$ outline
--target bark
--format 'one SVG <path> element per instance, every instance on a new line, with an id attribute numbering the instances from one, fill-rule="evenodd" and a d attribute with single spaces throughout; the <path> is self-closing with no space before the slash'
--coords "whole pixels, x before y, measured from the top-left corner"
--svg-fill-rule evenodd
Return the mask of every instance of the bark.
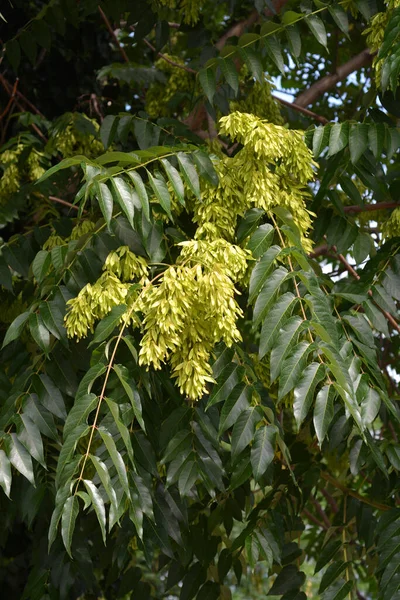
<path id="1" fill-rule="evenodd" d="M 310 88 L 300 93 L 294 102 L 297 106 L 306 107 L 315 102 L 315 100 L 328 91 L 334 88 L 337 84 L 353 72 L 358 70 L 363 67 L 370 64 L 373 56 L 367 48 L 345 63 L 338 67 L 335 73 L 327 75 L 322 78 L 309 87 Z"/>

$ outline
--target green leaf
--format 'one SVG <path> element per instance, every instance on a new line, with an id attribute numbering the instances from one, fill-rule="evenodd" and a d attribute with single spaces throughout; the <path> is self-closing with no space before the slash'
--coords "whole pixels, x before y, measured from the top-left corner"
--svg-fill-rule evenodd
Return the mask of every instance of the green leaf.
<path id="1" fill-rule="evenodd" d="M 251 463 L 254 477 L 256 481 L 259 481 L 262 477 L 274 458 L 275 450 L 275 441 L 277 433 L 277 428 L 272 425 L 259 427 L 256 432 L 251 450 Z"/>
<path id="2" fill-rule="evenodd" d="M 320 363 L 313 362 L 306 368 L 299 382 L 296 386 L 294 392 L 294 397 L 293 410 L 298 430 L 305 418 L 312 404 L 314 397 L 315 389 L 318 384 L 325 376 L 325 367 Z"/>
<path id="3" fill-rule="evenodd" d="M 381 160 L 382 156 L 383 147 L 385 142 L 385 127 L 383 123 L 371 123 L 368 128 L 368 136 L 369 146 L 374 156 L 377 160 Z"/>
<path id="4" fill-rule="evenodd" d="M 100 131 L 100 138 L 103 145 L 106 150 L 112 143 L 116 134 L 118 125 L 119 117 L 112 115 L 107 115 L 101 124 Z"/>
<path id="5" fill-rule="evenodd" d="M 198 169 L 200 176 L 202 177 L 212 185 L 217 186 L 219 182 L 219 177 L 209 156 L 204 151 L 198 150 L 191 154 L 192 158 Z"/>
<path id="6" fill-rule="evenodd" d="M 155 177 L 148 171 L 147 172 L 148 176 L 150 185 L 152 188 L 157 200 L 166 213 L 172 222 L 173 220 L 171 210 L 171 203 L 170 196 L 165 180 L 161 176 Z"/>
<path id="7" fill-rule="evenodd" d="M 378 331 L 382 333 L 389 338 L 390 336 L 386 318 L 379 309 L 371 300 L 368 300 L 364 302 L 363 301 L 362 305 L 366 315 L 371 322 L 373 327 Z"/>
<path id="8" fill-rule="evenodd" d="M 337 5 L 333 5 L 328 7 L 328 9 L 332 17 L 336 24 L 343 33 L 348 36 L 349 29 L 349 25 L 347 13 L 345 11 L 341 6 Z"/>
<path id="9" fill-rule="evenodd" d="M 207 98 L 211 105 L 213 104 L 213 99 L 216 92 L 216 87 L 215 74 L 212 68 L 208 67 L 199 71 L 198 76 L 200 84 Z"/>
<path id="10" fill-rule="evenodd" d="M 279 40 L 277 36 L 269 36 L 264 39 L 265 45 L 268 53 L 275 64 L 283 76 L 285 73 L 285 66 L 283 58 L 281 46 Z"/>
<path id="11" fill-rule="evenodd" d="M 257 405 L 246 409 L 240 414 L 233 428 L 231 441 L 232 455 L 232 459 L 235 460 L 238 456 L 250 443 L 253 439 L 256 426 L 262 417 L 260 409 Z"/>
<path id="12" fill-rule="evenodd" d="M 98 476 L 106 492 L 109 499 L 110 503 L 114 510 L 115 514 L 118 514 L 118 503 L 115 491 L 111 481 L 109 473 L 106 464 L 97 457 L 93 455 L 89 455 L 90 458 L 96 470 Z"/>
<path id="13" fill-rule="evenodd" d="M 134 414 L 139 424 L 143 431 L 146 431 L 145 424 L 143 420 L 142 413 L 142 406 L 140 396 L 133 379 L 129 375 L 128 369 L 122 365 L 114 364 L 114 370 L 124 389 L 131 403 Z"/>
<path id="14" fill-rule="evenodd" d="M 67 345 L 67 338 L 66 331 L 64 325 L 64 320 L 63 315 L 56 301 L 48 301 L 40 304 L 39 313 L 45 326 L 54 337 L 59 340 L 65 345 Z"/>
<path id="15" fill-rule="evenodd" d="M 305 19 L 306 22 L 310 30 L 320 44 L 322 44 L 326 49 L 327 45 L 327 36 L 324 24 L 322 20 L 318 16 L 310 14 Z"/>
<path id="16" fill-rule="evenodd" d="M 299 380 L 305 368 L 308 355 L 313 349 L 313 345 L 308 341 L 301 341 L 294 349 L 292 353 L 286 358 L 282 366 L 279 381 L 279 387 L 278 400 L 280 400 L 291 391 Z"/>
<path id="17" fill-rule="evenodd" d="M 220 57 L 218 63 L 221 69 L 223 76 L 228 84 L 234 92 L 235 96 L 237 95 L 239 88 L 239 79 L 237 70 L 235 65 L 233 61 L 229 58 L 224 59 Z"/>
<path id="18" fill-rule="evenodd" d="M 7 331 L 3 342 L 2 347 L 3 348 L 16 339 L 20 336 L 25 325 L 30 315 L 29 310 L 16 317 L 9 327 Z"/>
<path id="19" fill-rule="evenodd" d="M 170 162 L 166 159 L 161 159 L 161 163 L 162 163 L 166 172 L 168 178 L 175 193 L 178 198 L 179 202 L 183 205 L 185 205 L 184 195 L 185 191 L 183 183 L 178 170 L 170 164 Z"/>
<path id="20" fill-rule="evenodd" d="M 293 590 L 297 590 L 303 585 L 305 578 L 305 574 L 299 571 L 295 565 L 286 565 L 280 572 L 275 580 L 273 585 L 269 591 L 267 595 L 280 595 L 284 594 Z"/>
<path id="21" fill-rule="evenodd" d="M 372 294 L 372 298 L 380 308 L 390 313 L 395 316 L 397 315 L 397 308 L 395 303 L 391 297 L 381 285 L 377 284 L 371 287 Z"/>
<path id="22" fill-rule="evenodd" d="M 58 440 L 58 436 L 53 417 L 49 411 L 45 407 L 40 405 L 37 400 L 36 395 L 31 394 L 24 406 L 24 412 L 36 425 L 42 434 L 56 441 Z"/>
<path id="23" fill-rule="evenodd" d="M 319 554 L 315 567 L 314 574 L 318 573 L 322 569 L 338 552 L 342 544 L 341 540 L 332 539 L 324 546 Z"/>
<path id="24" fill-rule="evenodd" d="M 282 250 L 279 246 L 274 245 L 270 247 L 256 264 L 251 273 L 249 289 L 249 303 L 251 304 L 254 300 L 265 282 L 269 276 L 271 268 L 276 258 Z"/>
<path id="25" fill-rule="evenodd" d="M 56 537 L 59 522 L 60 522 L 65 503 L 70 494 L 70 482 L 62 488 L 57 490 L 55 501 L 55 507 L 51 517 L 49 528 L 48 537 L 48 553 Z"/>
<path id="26" fill-rule="evenodd" d="M 255 229 L 264 213 L 263 209 L 254 208 L 246 211 L 242 219 L 240 220 L 236 235 L 238 243 L 242 243 L 246 237 L 248 237 Z"/>
<path id="27" fill-rule="evenodd" d="M 368 125 L 363 123 L 357 124 L 352 124 L 350 128 L 349 139 L 349 146 L 351 161 L 354 165 L 359 160 L 366 150 L 368 146 Z"/>
<path id="28" fill-rule="evenodd" d="M 127 426 L 121 421 L 119 407 L 117 403 L 113 401 L 108 398 L 105 398 L 106 402 L 111 413 L 114 421 L 117 427 L 121 437 L 127 450 L 129 458 L 133 466 L 135 467 L 134 457 L 133 452 L 130 436 Z"/>
<path id="29" fill-rule="evenodd" d="M 254 77 L 261 84 L 264 80 L 264 71 L 260 57 L 259 53 L 252 48 L 248 47 L 239 47 L 238 50 L 241 57 L 244 61 Z"/>
<path id="30" fill-rule="evenodd" d="M 101 211 L 108 226 L 109 227 L 113 212 L 113 198 L 110 190 L 106 184 L 97 180 L 93 183 Z"/>
<path id="31" fill-rule="evenodd" d="M 45 326 L 40 315 L 37 313 L 31 313 L 29 316 L 29 325 L 31 334 L 33 338 L 36 343 L 44 353 L 48 353 L 50 349 L 50 334 L 48 330 Z"/>
<path id="32" fill-rule="evenodd" d="M 251 387 L 242 382 L 234 387 L 225 401 L 221 411 L 219 427 L 219 435 L 234 425 L 241 413 L 250 406 L 252 391 Z"/>
<path id="33" fill-rule="evenodd" d="M 65 440 L 71 432 L 79 425 L 82 423 L 87 423 L 87 418 L 97 405 L 98 399 L 96 395 L 92 393 L 83 395 L 77 397 L 72 408 L 68 414 L 63 431 L 63 436 Z"/>
<path id="34" fill-rule="evenodd" d="M 182 152 L 177 153 L 177 157 L 182 175 L 184 180 L 189 188 L 199 200 L 201 195 L 200 187 L 199 178 L 195 167 L 189 155 Z"/>
<path id="35" fill-rule="evenodd" d="M 253 233 L 248 242 L 247 247 L 253 254 L 254 258 L 258 258 L 266 252 L 270 246 L 274 236 L 275 231 L 271 224 L 263 224 Z"/>
<path id="36" fill-rule="evenodd" d="M 341 560 L 332 563 L 327 569 L 322 577 L 318 592 L 320 594 L 324 592 L 339 576 L 341 574 L 348 564 Z"/>
<path id="37" fill-rule="evenodd" d="M 130 492 L 126 468 L 121 455 L 118 451 L 112 436 L 104 427 L 99 427 L 98 431 L 106 447 L 117 472 L 118 478 L 127 497 L 130 501 Z"/>
<path id="38" fill-rule="evenodd" d="M 47 469 L 44 457 L 44 453 L 42 440 L 39 429 L 26 413 L 20 414 L 20 417 L 23 427 L 18 434 L 18 439 L 27 449 L 32 457 L 36 460 L 46 469 Z"/>
<path id="39" fill-rule="evenodd" d="M 79 440 L 87 435 L 91 428 L 86 423 L 82 423 L 74 428 L 65 439 L 58 458 L 56 474 L 56 487 L 61 487 L 62 477 L 64 470 L 68 469 L 72 457 L 74 453 Z"/>
<path id="40" fill-rule="evenodd" d="M 374 246 L 374 243 L 370 235 L 370 234 L 364 232 L 360 232 L 357 237 L 355 242 L 353 246 L 353 250 L 355 261 L 356 259 L 357 265 L 361 263 L 367 258 Z"/>
<path id="41" fill-rule="evenodd" d="M 330 130 L 331 125 L 325 126 L 322 125 L 315 128 L 313 135 L 312 142 L 312 148 L 315 158 L 318 158 L 321 153 L 326 147 L 328 143 Z"/>
<path id="42" fill-rule="evenodd" d="M 21 50 L 20 45 L 16 39 L 10 39 L 6 44 L 6 55 L 8 60 L 9 60 L 14 71 L 17 72 L 20 63 L 21 55 Z"/>
<path id="43" fill-rule="evenodd" d="M 98 490 L 94 484 L 90 481 L 84 479 L 83 482 L 86 488 L 91 500 L 96 513 L 97 518 L 101 529 L 103 541 L 106 545 L 106 515 L 104 503 L 102 498 Z"/>
<path id="44" fill-rule="evenodd" d="M 49 267 L 51 263 L 51 256 L 49 252 L 45 250 L 40 250 L 37 254 L 32 264 L 32 271 L 34 276 L 39 283 L 41 283 L 47 273 Z"/>
<path id="45" fill-rule="evenodd" d="M 134 228 L 133 217 L 134 219 L 135 206 L 138 204 L 135 201 L 134 194 L 136 194 L 130 187 L 125 180 L 120 177 L 112 177 L 111 180 L 116 196 L 117 200 L 128 220 L 132 228 Z"/>
<path id="46" fill-rule="evenodd" d="M 180 600 L 191 600 L 195 597 L 199 590 L 199 589 L 206 579 L 206 571 L 204 567 L 199 562 L 195 562 L 189 569 L 187 573 L 183 579 L 181 591 L 179 596 Z"/>
<path id="47" fill-rule="evenodd" d="M 286 34 L 288 41 L 290 51 L 293 56 L 297 59 L 300 57 L 302 44 L 301 41 L 301 37 L 299 29 L 297 25 L 293 25 L 286 28 Z"/>
<path id="48" fill-rule="evenodd" d="M 11 468 L 11 464 L 4 450 L 0 449 L 0 485 L 9 499 L 10 497 L 11 485 L 12 479 Z"/>
<path id="49" fill-rule="evenodd" d="M 179 492 L 182 497 L 189 495 L 190 491 L 192 490 L 193 486 L 200 475 L 199 469 L 197 461 L 192 461 L 188 460 L 184 465 L 182 469 L 179 474 L 178 484 Z"/>
<path id="50" fill-rule="evenodd" d="M 307 323 L 297 316 L 289 317 L 289 319 L 280 331 L 276 344 L 272 348 L 270 360 L 270 376 L 271 384 L 277 378 L 281 370 L 284 360 L 296 343 L 300 332 L 307 327 Z"/>
<path id="51" fill-rule="evenodd" d="M 237 384 L 242 380 L 245 370 L 242 366 L 232 362 L 225 367 L 217 379 L 209 398 L 206 409 L 207 410 L 212 406 L 220 402 L 229 396 L 230 393 Z"/>
<path id="52" fill-rule="evenodd" d="M 95 344 L 102 342 L 108 338 L 113 332 L 120 322 L 122 317 L 127 311 L 127 307 L 124 303 L 113 307 L 108 315 L 101 320 L 96 327 L 93 339 L 89 346 Z"/>
<path id="53" fill-rule="evenodd" d="M 344 600 L 349 597 L 349 595 L 353 587 L 353 581 L 338 580 L 334 585 L 325 590 L 324 596 L 324 600 Z"/>
<path id="54" fill-rule="evenodd" d="M 34 387 L 39 397 L 41 403 L 53 414 L 63 420 L 65 420 L 67 415 L 63 397 L 59 389 L 55 385 L 48 375 L 43 374 L 38 377 L 36 375 L 33 380 Z"/>
<path id="55" fill-rule="evenodd" d="M 142 207 L 143 214 L 148 221 L 150 221 L 150 209 L 148 197 L 147 193 L 146 188 L 141 177 L 137 171 L 128 171 L 127 174 L 129 176 L 133 183 L 140 200 Z"/>
<path id="56" fill-rule="evenodd" d="M 348 196 L 354 204 L 361 206 L 363 205 L 363 201 L 359 190 L 354 183 L 349 177 L 345 176 L 341 176 L 339 179 L 339 183 L 343 190 Z"/>
<path id="57" fill-rule="evenodd" d="M 81 165 L 81 163 L 90 164 L 94 164 L 88 159 L 82 155 L 78 155 L 74 157 L 64 159 L 49 169 L 36 181 L 36 185 L 42 182 L 47 179 L 60 170 L 66 169 L 77 165 Z"/>
<path id="58" fill-rule="evenodd" d="M 287 292 L 280 297 L 274 306 L 270 309 L 265 318 L 261 331 L 259 349 L 259 358 L 262 359 L 269 350 L 273 347 L 281 329 L 290 315 L 298 299 L 290 292 Z"/>
<path id="59" fill-rule="evenodd" d="M 336 154 L 348 145 L 348 133 L 349 127 L 348 123 L 336 123 L 331 126 L 330 132 L 329 143 L 329 148 L 328 157 L 332 156 Z"/>
<path id="60" fill-rule="evenodd" d="M 71 549 L 72 539 L 75 527 L 76 521 L 79 511 L 79 502 L 77 496 L 70 496 L 66 501 L 63 508 L 62 512 L 61 521 L 61 530 L 63 542 L 68 554 L 72 559 Z"/>
<path id="61" fill-rule="evenodd" d="M 9 459 L 11 463 L 31 484 L 35 486 L 35 481 L 31 456 L 25 448 L 21 443 L 15 433 L 11 433 L 9 438 L 10 442 L 9 455 Z"/>
<path id="62" fill-rule="evenodd" d="M 265 317 L 270 309 L 282 284 L 287 278 L 289 274 L 286 268 L 282 266 L 280 266 L 269 275 L 257 298 L 254 308 L 253 315 L 253 327 L 256 328 Z"/>
<path id="63" fill-rule="evenodd" d="M 316 398 L 313 419 L 315 429 L 318 440 L 321 445 L 327 433 L 329 427 L 333 419 L 334 413 L 333 402 L 335 395 L 335 391 L 333 385 L 325 385 L 318 393 Z"/>

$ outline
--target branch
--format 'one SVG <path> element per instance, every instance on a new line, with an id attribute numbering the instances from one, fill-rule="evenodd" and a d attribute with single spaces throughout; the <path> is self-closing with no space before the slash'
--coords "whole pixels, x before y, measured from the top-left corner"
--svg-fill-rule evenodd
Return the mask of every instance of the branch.
<path id="1" fill-rule="evenodd" d="M 400 333 L 400 326 L 390 313 L 383 309 L 375 302 L 374 303 L 393 327 L 395 329 Z M 360 277 L 353 267 L 350 265 L 342 254 L 337 254 L 340 261 L 345 267 L 348 272 L 357 280 L 360 280 Z M 368 290 L 368 295 L 372 298 L 373 294 L 371 290 Z M 335 246 L 331 248 L 336 252 L 337 250 Z"/>
<path id="2" fill-rule="evenodd" d="M 0 74 L 0 82 L 3 86 L 6 92 L 7 92 L 11 98 L 13 94 L 13 88 L 5 78 Z M 16 89 L 16 95 L 22 98 L 25 103 L 32 107 L 37 114 L 44 118 L 44 115 L 22 94 Z M 32 122 L 30 125 L 40 138 L 46 143 L 48 141 L 46 137 L 37 126 Z M 14 97 L 15 106 L 17 106 L 23 113 L 26 110 L 20 102 Z"/>
<path id="3" fill-rule="evenodd" d="M 350 74 L 369 64 L 373 58 L 368 48 L 364 50 L 336 69 L 336 73 L 327 75 L 322 78 L 310 86 L 310 88 L 302 92 L 295 100 L 294 104 L 303 107 L 305 107 L 311 104 L 321 95 L 335 87 L 338 82 L 343 80 Z"/>
<path id="4" fill-rule="evenodd" d="M 186 71 L 193 74 L 197 74 L 197 71 L 185 65 L 180 64 L 172 60 L 164 54 L 160 52 L 157 52 L 156 49 L 146 38 L 143 38 L 144 43 L 153 51 L 158 53 L 157 54 L 157 55 L 170 64 Z"/>
<path id="5" fill-rule="evenodd" d="M 335 488 L 339 489 L 346 494 L 351 496 L 357 499 L 361 502 L 369 505 L 379 510 L 383 511 L 387 511 L 391 509 L 391 507 L 387 505 L 371 500 L 367 497 L 365 497 L 354 491 L 348 488 L 343 484 L 329 474 L 325 471 L 320 471 L 320 474 L 323 479 L 332 484 Z"/>
<path id="6" fill-rule="evenodd" d="M 36 114 L 43 118 L 45 118 L 44 116 L 38 108 L 31 102 L 17 89 L 16 91 L 16 95 L 25 103 L 26 103 L 29 108 Z M 5 78 L 1 73 L 0 76 L 0 82 L 9 95 L 12 93 L 13 87 Z"/>
<path id="7" fill-rule="evenodd" d="M 103 20 L 115 43 L 125 62 L 129 63 L 130 62 L 128 57 L 124 49 L 121 45 L 107 17 L 100 6 L 98 6 L 98 9 Z"/>
<path id="8" fill-rule="evenodd" d="M 8 102 L 3 112 L 0 116 L 0 119 L 1 121 L 8 112 L 12 104 L 13 104 L 16 93 L 19 80 L 18 78 L 17 78 L 14 84 L 13 90 Z"/>
<path id="9" fill-rule="evenodd" d="M 344 212 L 355 212 L 355 213 L 389 209 L 400 207 L 400 204 L 397 202 L 383 202 L 381 203 L 371 204 L 363 206 L 356 205 L 343 207 Z"/>
<path id="10" fill-rule="evenodd" d="M 52 201 L 56 203 L 61 204 L 70 208 L 78 211 L 79 210 L 79 206 L 72 204 L 69 202 L 55 196 L 50 195 L 49 198 Z"/>
<path id="11" fill-rule="evenodd" d="M 324 125 L 328 124 L 329 120 L 322 116 L 317 114 L 314 112 L 308 109 L 291 102 L 285 100 L 273 94 L 272 93 L 272 97 L 281 104 L 286 106 L 305 115 L 310 117 Z"/>

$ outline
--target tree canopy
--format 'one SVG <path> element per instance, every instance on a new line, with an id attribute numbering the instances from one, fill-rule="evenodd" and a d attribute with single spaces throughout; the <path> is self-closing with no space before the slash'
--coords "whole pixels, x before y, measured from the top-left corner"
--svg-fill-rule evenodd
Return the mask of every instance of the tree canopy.
<path id="1" fill-rule="evenodd" d="M 399 400 L 400 202 L 400 130 L 400 2 L 367 0 L 134 0 L 7 0 L 1 5 L 0 106 L 0 332 L 2 338 L 0 384 L 0 587 L 5 598 L 26 600 L 103 599 L 229 600 L 271 597 L 286 600 L 400 599 L 400 413 Z"/>

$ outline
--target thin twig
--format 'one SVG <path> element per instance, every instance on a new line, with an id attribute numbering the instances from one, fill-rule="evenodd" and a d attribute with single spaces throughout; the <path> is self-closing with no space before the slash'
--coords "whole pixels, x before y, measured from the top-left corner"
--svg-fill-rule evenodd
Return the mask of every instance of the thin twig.
<path id="1" fill-rule="evenodd" d="M 391 507 L 385 504 L 380 503 L 363 496 L 349 488 L 340 482 L 325 471 L 320 472 L 321 477 L 330 483 L 336 488 L 339 489 L 346 494 L 351 496 L 357 499 L 361 502 L 379 510 L 384 511 L 391 510 Z"/>
<path id="2" fill-rule="evenodd" d="M 339 512 L 339 508 L 335 500 L 332 495 L 328 493 L 325 489 L 321 489 L 320 491 L 330 505 L 333 512 L 336 514 Z"/>
<path id="3" fill-rule="evenodd" d="M 70 208 L 71 209 L 79 211 L 79 206 L 73 204 L 67 201 L 62 199 L 51 195 L 47 197 L 51 200 L 51 201 L 65 206 Z"/>
<path id="4" fill-rule="evenodd" d="M 313 503 L 317 511 L 323 520 L 328 529 L 332 526 L 326 514 L 321 505 L 315 498 L 311 497 L 310 498 L 311 502 Z"/>
<path id="5" fill-rule="evenodd" d="M 329 120 L 322 116 L 317 114 L 314 112 L 308 109 L 283 99 L 273 94 L 272 95 L 273 98 L 280 103 L 285 106 L 303 114 L 310 117 L 324 125 L 328 124 Z"/>
<path id="6" fill-rule="evenodd" d="M 16 95 L 25 103 L 30 107 L 33 112 L 43 118 L 45 118 L 41 111 L 17 89 L 16 91 Z M 0 74 L 0 82 L 3 86 L 9 95 L 12 93 L 13 86 L 8 82 L 2 74 Z"/>
<path id="7" fill-rule="evenodd" d="M 130 62 L 128 57 L 124 49 L 121 45 L 107 17 L 100 6 L 98 6 L 98 9 L 102 18 L 116 45 L 124 60 L 128 63 Z"/>
<path id="8" fill-rule="evenodd" d="M 342 254 L 338 253 L 337 255 L 340 261 L 345 267 L 348 272 L 357 280 L 360 280 L 360 277 L 353 267 L 348 263 L 346 259 Z M 382 308 L 375 302 L 374 303 L 393 327 L 395 329 L 400 333 L 400 327 L 396 320 L 394 319 L 392 315 Z M 373 300 L 373 294 L 371 290 L 368 290 L 368 294 Z M 337 252 L 335 245 L 331 248 L 336 252 Z"/>
<path id="9" fill-rule="evenodd" d="M 3 112 L 0 116 L 0 120 L 2 120 L 9 110 L 14 101 L 16 93 L 19 80 L 18 77 L 15 81 L 11 96 L 10 97 L 8 102 Z"/>
<path id="10" fill-rule="evenodd" d="M 328 530 L 328 528 L 325 523 L 322 522 L 314 516 L 311 512 L 304 508 L 302 511 L 303 514 L 311 521 L 318 526 L 323 529 Z"/>
<path id="11" fill-rule="evenodd" d="M 145 38 L 143 38 L 144 43 L 154 52 L 157 52 L 157 54 L 157 55 L 170 64 L 176 67 L 186 71 L 193 74 L 197 74 L 197 71 L 185 65 L 180 64 L 172 60 L 164 54 L 160 52 L 158 52 L 157 51 L 155 47 Z"/>

